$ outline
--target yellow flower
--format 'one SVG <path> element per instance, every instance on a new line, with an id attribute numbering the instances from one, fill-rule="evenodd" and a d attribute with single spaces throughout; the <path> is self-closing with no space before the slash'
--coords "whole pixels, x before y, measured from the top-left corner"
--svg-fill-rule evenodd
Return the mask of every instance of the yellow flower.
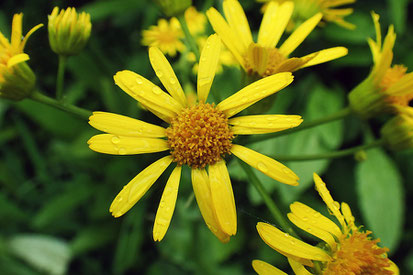
<path id="1" fill-rule="evenodd" d="M 257 223 L 258 233 L 265 243 L 275 250 L 287 257 L 290 264 L 295 274 L 306 275 L 312 274 L 335 275 L 388 274 L 399 274 L 397 266 L 387 258 L 387 248 L 381 248 L 376 244 L 380 242 L 379 238 L 374 240 L 370 237 L 371 231 L 363 231 L 361 227 L 356 226 L 349 206 L 344 202 L 340 204 L 334 201 L 325 184 L 318 175 L 314 173 L 314 179 L 317 190 L 331 214 L 335 216 L 339 223 L 340 227 L 334 222 L 306 205 L 296 201 L 290 205 L 291 211 L 288 215 L 289 220 L 301 229 L 323 241 L 321 245 L 313 246 L 293 237 L 271 225 L 264 223 Z M 255 259 L 252 264 L 257 274 L 287 274 L 266 263 Z"/>
<path id="2" fill-rule="evenodd" d="M 35 82 L 35 75 L 25 61 L 29 60 L 29 56 L 24 52 L 24 48 L 28 39 L 32 33 L 42 26 L 42 24 L 37 25 L 30 30 L 22 40 L 22 25 L 23 13 L 13 15 L 11 38 L 10 42 L 0 31 L 0 97 L 16 100 L 20 100 L 28 96 L 32 92 Z"/>
<path id="3" fill-rule="evenodd" d="M 188 28 L 191 34 L 194 36 L 198 34 L 203 33 L 205 30 L 206 25 L 207 21 L 205 14 L 201 12 L 198 12 L 194 6 L 192 6 L 187 9 L 186 10 L 184 14 L 185 20 L 187 22 Z"/>
<path id="4" fill-rule="evenodd" d="M 357 0 L 293 0 L 295 7 L 292 17 L 287 28 L 287 29 L 291 30 L 302 22 L 313 16 L 318 13 L 322 13 L 324 21 L 333 22 L 339 25 L 348 29 L 354 29 L 356 26 L 344 20 L 344 17 L 349 15 L 353 12 L 353 8 L 341 8 L 341 6 L 353 3 Z M 288 0 L 256 0 L 259 2 L 267 2 L 263 7 L 264 12 L 269 4 L 267 3 L 272 1 L 281 4 Z"/>
<path id="5" fill-rule="evenodd" d="M 59 8 L 55 7 L 52 12 L 48 17 L 48 29 L 50 46 L 55 53 L 67 56 L 79 54 L 88 41 L 91 33 L 91 27 L 90 14 L 83 12 L 79 14 L 77 13 L 75 8 L 62 9 L 59 13 Z"/>
<path id="6" fill-rule="evenodd" d="M 183 33 L 181 29 L 180 24 L 177 18 L 174 17 L 169 20 L 169 24 L 167 20 L 163 19 L 158 20 L 158 25 L 149 27 L 149 30 L 144 30 L 142 33 L 143 38 L 141 43 L 146 46 L 156 47 L 160 49 L 163 53 L 174 57 L 179 50 L 181 52 L 186 48 L 180 39 L 184 37 Z"/>
<path id="7" fill-rule="evenodd" d="M 297 57 L 289 58 L 289 56 L 313 30 L 322 18 L 322 14 L 318 13 L 306 21 L 297 28 L 279 48 L 276 47 L 291 17 L 294 7 L 293 2 L 286 2 L 280 5 L 276 2 L 270 2 L 264 14 L 259 31 L 257 43 L 253 42 L 251 31 L 245 14 L 240 3 L 236 0 L 224 0 L 223 5 L 226 21 L 216 9 L 210 8 L 207 12 L 207 16 L 215 32 L 220 36 L 224 43 L 247 73 L 254 74 L 264 77 L 280 72 L 293 72 L 302 68 L 326 62 L 343 56 L 347 54 L 347 49 L 343 47 L 336 47 L 323 50 L 301 57 Z"/>
<path id="8" fill-rule="evenodd" d="M 385 140 L 389 148 L 393 150 L 398 150 L 413 149 L 413 107 L 397 107 L 398 112 L 395 116 L 385 123 L 381 130 L 381 135 Z"/>
<path id="9" fill-rule="evenodd" d="M 376 13 L 372 12 L 376 33 L 376 41 L 368 38 L 368 42 L 372 53 L 374 64 L 372 69 L 369 75 L 366 79 L 350 92 L 349 96 L 350 106 L 354 112 L 363 118 L 369 118 L 384 112 L 395 112 L 395 106 L 408 106 L 413 97 L 413 72 L 406 74 L 407 68 L 402 65 L 397 65 L 391 66 L 393 57 L 393 49 L 396 37 L 392 24 L 389 28 L 383 43 L 381 33 L 379 21 L 379 17 Z"/>
<path id="10" fill-rule="evenodd" d="M 236 234 L 237 226 L 236 208 L 231 183 L 223 156 L 231 153 L 270 177 L 283 183 L 296 186 L 298 178 L 289 168 L 266 156 L 240 145 L 232 144 L 233 135 L 264 134 L 283 130 L 299 125 L 302 121 L 301 117 L 296 115 L 261 115 L 232 117 L 249 106 L 289 85 L 293 79 L 292 73 L 280 73 L 253 83 L 216 105 L 206 102 L 214 77 L 218 61 L 221 42 L 217 35 L 210 35 L 202 52 L 197 79 L 197 104 L 190 106 L 171 66 L 158 48 L 153 47 L 149 48 L 149 56 L 152 67 L 169 94 L 163 92 L 160 88 L 141 76 L 131 71 L 120 71 L 114 77 L 115 83 L 123 90 L 153 113 L 169 124 L 167 129 L 124 116 L 102 112 L 95 112 L 90 118 L 90 125 L 107 133 L 94 136 L 88 142 L 91 149 L 98 152 L 117 155 L 150 153 L 164 151 L 170 151 L 169 155 L 158 160 L 142 171 L 124 187 L 114 200 L 109 211 L 116 217 L 121 216 L 134 206 L 169 165 L 174 161 L 176 165 L 165 187 L 154 223 L 153 236 L 155 241 L 161 241 L 168 228 L 175 206 L 182 165 L 186 164 L 191 168 L 193 190 L 202 215 L 208 227 L 223 242 L 228 241 L 230 236 Z"/>

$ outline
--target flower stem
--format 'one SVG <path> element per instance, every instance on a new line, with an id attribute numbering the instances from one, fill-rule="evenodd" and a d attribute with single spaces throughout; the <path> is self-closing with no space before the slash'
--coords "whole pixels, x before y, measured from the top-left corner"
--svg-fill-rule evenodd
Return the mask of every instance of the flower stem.
<path id="1" fill-rule="evenodd" d="M 69 113 L 86 120 L 92 115 L 92 111 L 84 109 L 70 104 L 64 103 L 62 102 L 47 96 L 43 94 L 38 91 L 36 91 L 31 94 L 30 98 L 41 103 L 51 106 Z"/>
<path id="2" fill-rule="evenodd" d="M 297 238 L 299 238 L 292 227 L 284 217 L 280 210 L 268 193 L 265 189 L 261 182 L 256 176 L 249 165 L 240 160 L 238 161 L 245 172 L 249 180 L 254 186 L 262 198 L 267 207 L 278 224 L 284 231 Z"/>
<path id="3" fill-rule="evenodd" d="M 303 122 L 300 126 L 279 132 L 268 134 L 263 135 L 255 136 L 249 139 L 247 143 L 250 144 L 266 140 L 285 135 L 291 134 L 297 132 L 323 124 L 331 122 L 337 120 L 342 119 L 348 116 L 352 113 L 351 109 L 347 107 L 339 111 L 328 116 L 326 116 L 316 120 L 308 122 Z"/>
<path id="4" fill-rule="evenodd" d="M 310 155 L 298 156 L 286 156 L 278 155 L 277 154 L 276 159 L 280 161 L 306 161 L 322 159 L 327 159 L 340 158 L 345 156 L 352 155 L 360 151 L 370 149 L 372 148 L 381 146 L 385 144 L 385 140 L 383 138 L 374 141 L 368 144 L 363 145 L 334 152 Z"/>
<path id="5" fill-rule="evenodd" d="M 191 49 L 195 55 L 196 59 L 196 62 L 199 62 L 200 56 L 199 50 L 195 40 L 194 39 L 190 32 L 185 19 L 184 14 L 182 14 L 177 17 L 180 23 L 182 29 L 184 33 L 186 39 Z"/>
<path id="6" fill-rule="evenodd" d="M 58 101 L 62 101 L 63 97 L 64 81 L 64 77 L 66 65 L 67 57 L 63 55 L 59 55 L 58 68 L 56 86 L 56 98 Z"/>

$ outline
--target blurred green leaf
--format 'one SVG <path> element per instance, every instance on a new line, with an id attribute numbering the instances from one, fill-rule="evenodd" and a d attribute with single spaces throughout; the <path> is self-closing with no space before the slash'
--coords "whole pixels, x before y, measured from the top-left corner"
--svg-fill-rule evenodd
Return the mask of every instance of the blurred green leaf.
<path id="1" fill-rule="evenodd" d="M 347 46 L 350 44 L 358 45 L 356 44 L 363 44 L 367 45 L 367 37 L 374 37 L 374 26 L 373 22 L 369 13 L 364 13 L 360 11 L 356 10 L 351 16 L 346 17 L 346 21 L 348 21 L 357 26 L 354 30 L 345 29 L 335 24 L 328 24 L 325 28 L 325 35 L 329 40 L 342 43 L 346 43 L 341 46 Z"/>
<path id="2" fill-rule="evenodd" d="M 83 254 L 101 247 L 107 244 L 113 240 L 116 236 L 116 232 L 113 224 L 102 224 L 104 225 L 90 227 L 80 230 L 76 237 L 71 241 L 70 245 L 72 254 L 77 256 Z"/>
<path id="3" fill-rule="evenodd" d="M 394 23 L 395 29 L 397 34 L 403 34 L 405 30 L 406 24 L 406 19 L 408 8 L 407 8 L 409 1 L 410 0 L 387 0 L 387 3 L 390 8 L 390 18 L 392 19 L 392 23 Z"/>
<path id="4" fill-rule="evenodd" d="M 398 246 L 402 232 L 402 228 L 404 221 L 404 192 L 400 174 L 392 159 L 387 156 L 381 149 L 374 149 L 367 151 L 367 160 L 360 162 L 356 168 L 356 180 L 359 203 L 363 216 L 366 222 L 366 228 L 372 231 L 375 236 L 381 239 L 381 243 L 390 249 L 390 252 Z"/>

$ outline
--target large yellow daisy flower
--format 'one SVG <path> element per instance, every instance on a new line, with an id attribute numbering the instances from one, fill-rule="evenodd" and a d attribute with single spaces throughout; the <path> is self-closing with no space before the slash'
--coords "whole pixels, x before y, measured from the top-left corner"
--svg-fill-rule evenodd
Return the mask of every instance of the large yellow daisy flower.
<path id="1" fill-rule="evenodd" d="M 304 21 L 313 16 L 317 13 L 322 12 L 324 21 L 333 22 L 339 25 L 348 29 L 353 29 L 356 27 L 354 25 L 344 20 L 344 17 L 349 15 L 353 12 L 353 8 L 342 8 L 341 6 L 354 3 L 357 0 L 293 0 L 295 7 L 292 17 L 287 28 L 292 29 L 294 28 L 294 26 Z M 289 0 L 256 0 L 259 2 L 269 2 L 273 1 L 281 4 Z M 264 12 L 268 4 L 263 5 Z"/>
<path id="2" fill-rule="evenodd" d="M 376 34 L 376 41 L 369 38 L 368 41 L 372 54 L 374 63 L 373 67 L 368 77 L 354 89 L 350 92 L 349 96 L 350 106 L 354 112 L 365 118 L 369 118 L 384 112 L 398 112 L 394 106 L 409 106 L 409 102 L 413 99 L 413 72 L 406 73 L 407 69 L 404 65 L 396 65 L 392 66 L 393 50 L 396 38 L 393 25 L 390 25 L 386 36 L 383 43 L 379 21 L 379 15 L 373 12 L 372 13 Z"/>
<path id="3" fill-rule="evenodd" d="M 155 241 L 161 241 L 167 230 L 174 210 L 181 173 L 181 166 L 185 164 L 192 168 L 192 184 L 196 199 L 202 215 L 208 227 L 223 242 L 228 241 L 230 236 L 236 234 L 237 226 L 236 209 L 230 180 L 223 156 L 231 153 L 270 177 L 283 183 L 297 186 L 298 177 L 288 168 L 273 159 L 240 145 L 232 144 L 233 135 L 259 134 L 275 132 L 297 126 L 303 121 L 298 115 L 260 115 L 232 117 L 249 106 L 289 85 L 293 79 L 291 73 L 280 73 L 251 84 L 216 105 L 206 102 L 214 77 L 219 57 L 221 42 L 217 35 L 211 35 L 202 51 L 199 65 L 197 85 L 198 104 L 190 106 L 171 66 L 158 48 L 153 47 L 149 48 L 149 57 L 154 70 L 169 94 L 163 92 L 160 88 L 141 76 L 131 71 L 120 71 L 114 77 L 115 83 L 128 94 L 138 101 L 153 113 L 168 123 L 169 127 L 165 128 L 120 115 L 102 112 L 94 112 L 89 123 L 94 127 L 107 133 L 94 136 L 88 142 L 91 149 L 98 152 L 118 155 L 147 153 L 169 151 L 170 155 L 161 158 L 142 171 L 124 187 L 114 200 L 109 211 L 116 217 L 123 215 L 140 199 L 169 165 L 174 161 L 176 165 L 165 187 L 154 223 L 153 236 Z"/>
<path id="4" fill-rule="evenodd" d="M 27 96 L 27 93 L 33 88 L 35 80 L 35 76 L 29 67 L 23 62 L 29 60 L 29 56 L 24 52 L 24 48 L 28 39 L 32 33 L 42 26 L 44 24 L 39 24 L 31 29 L 23 38 L 22 29 L 22 25 L 23 13 L 13 15 L 11 38 L 10 42 L 0 31 L 0 96 L 15 100 L 19 100 Z"/>
<path id="5" fill-rule="evenodd" d="M 343 56 L 347 54 L 347 49 L 343 47 L 336 47 L 323 50 L 301 57 L 296 57 L 290 58 L 289 56 L 302 42 L 307 37 L 320 21 L 323 15 L 319 12 L 299 26 L 284 42 L 279 48 L 276 47 L 291 17 L 294 7 L 293 2 L 285 2 L 280 5 L 276 2 L 270 2 L 265 12 L 259 30 L 257 43 L 253 42 L 251 31 L 246 16 L 240 3 L 236 0 L 224 0 L 223 5 L 226 21 L 216 9 L 210 8 L 207 12 L 207 16 L 213 28 L 247 73 L 254 74 L 264 77 L 280 72 L 293 72 L 302 68 L 326 62 Z"/>
<path id="6" fill-rule="evenodd" d="M 257 224 L 258 233 L 265 243 L 275 250 L 287 257 L 290 264 L 295 274 L 304 275 L 316 274 L 331 275 L 345 275 L 352 274 L 356 275 L 367 274 L 399 274 L 397 266 L 387 258 L 387 248 L 381 248 L 376 244 L 380 242 L 379 238 L 374 240 L 370 238 L 371 231 L 363 231 L 361 227 L 355 226 L 353 217 L 349 206 L 344 202 L 340 204 L 334 201 L 325 184 L 318 175 L 314 174 L 316 188 L 331 214 L 335 216 L 339 223 L 340 227 L 331 220 L 304 204 L 296 202 L 290 205 L 291 213 L 287 214 L 290 221 L 303 230 L 323 241 L 323 245 L 312 246 L 283 232 L 270 224 L 262 223 Z M 260 260 L 254 260 L 252 264 L 255 271 L 259 274 L 287 274 L 273 266 Z"/>

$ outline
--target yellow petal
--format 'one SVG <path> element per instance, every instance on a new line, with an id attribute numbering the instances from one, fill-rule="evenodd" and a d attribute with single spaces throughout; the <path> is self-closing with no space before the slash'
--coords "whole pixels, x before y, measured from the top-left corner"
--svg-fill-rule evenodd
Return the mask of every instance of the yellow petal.
<path id="1" fill-rule="evenodd" d="M 215 34 L 210 36 L 209 36 L 201 53 L 199 65 L 198 69 L 197 86 L 197 90 L 198 98 L 199 102 L 205 103 L 207 99 L 216 71 L 220 55 L 221 47 L 221 39 Z"/>
<path id="2" fill-rule="evenodd" d="M 120 155 L 125 155 L 138 154 L 158 152 L 169 150 L 169 147 L 166 140 L 153 138 L 119 136 L 110 134 L 100 134 L 92 137 L 88 142 L 89 148 L 97 152 L 109 154 Z"/>
<path id="3" fill-rule="evenodd" d="M 178 191 L 179 184 L 181 175 L 181 166 L 176 166 L 169 178 L 164 189 L 155 219 L 153 231 L 153 235 L 154 241 L 161 241 L 165 235 L 168 229 L 175 207 Z"/>
<path id="4" fill-rule="evenodd" d="M 20 45 L 20 51 L 23 51 L 26 43 L 27 43 L 28 38 L 37 30 L 42 27 L 43 27 L 43 24 L 39 24 L 37 25 L 30 30 L 24 37 Z"/>
<path id="5" fill-rule="evenodd" d="M 312 222 L 308 222 L 308 220 L 299 218 L 298 216 L 292 213 L 288 213 L 287 215 L 290 221 L 296 225 L 298 227 L 310 234 L 326 242 L 333 251 L 336 247 L 336 242 L 333 236 L 328 232 L 313 225 Z"/>
<path id="6" fill-rule="evenodd" d="M 102 131 L 115 135 L 137 137 L 151 137 L 149 138 L 165 137 L 165 128 L 135 119 L 125 116 L 112 113 L 104 112 L 93 112 L 93 115 L 89 117 L 89 124 L 95 128 Z"/>
<path id="7" fill-rule="evenodd" d="M 263 261 L 259 260 L 253 260 L 252 263 L 253 268 L 257 274 L 262 275 L 286 275 L 288 274 L 271 265 Z"/>
<path id="8" fill-rule="evenodd" d="M 312 31 L 317 25 L 323 16 L 322 13 L 318 13 L 312 17 L 299 26 L 288 38 L 282 45 L 279 49 L 280 53 L 284 55 L 286 57 L 296 49 L 305 39 Z"/>
<path id="9" fill-rule="evenodd" d="M 218 104 L 217 108 L 225 113 L 229 117 L 234 115 L 241 111 L 260 100 L 277 92 L 287 86 L 293 81 L 293 75 L 289 72 L 285 72 L 276 74 L 275 74 L 259 80 L 253 83 L 242 89 L 233 95 L 227 98 Z"/>
<path id="10" fill-rule="evenodd" d="M 244 11 L 240 3 L 236 0 L 224 0 L 223 5 L 225 16 L 230 27 L 235 33 L 235 34 L 239 39 L 242 43 L 241 44 L 242 48 L 242 52 L 245 52 L 249 45 L 253 42 L 252 37 L 251 31 Z"/>
<path id="11" fill-rule="evenodd" d="M 179 103 L 169 95 L 164 92 L 157 86 L 143 77 L 131 71 L 125 70 L 116 73 L 114 77 L 115 83 L 123 90 L 132 97 L 144 105 L 168 118 L 172 118 L 174 116 L 182 109 L 182 105 Z"/>
<path id="12" fill-rule="evenodd" d="M 23 14 L 21 13 L 17 14 L 14 14 L 12 22 L 12 26 L 11 43 L 12 48 L 16 49 L 20 47 L 19 46 L 22 40 L 22 24 Z"/>
<path id="13" fill-rule="evenodd" d="M 335 48 L 331 48 L 323 50 L 307 55 L 301 58 L 310 58 L 310 61 L 304 64 L 301 68 L 307 67 L 327 62 L 344 56 L 347 55 L 348 51 L 347 48 L 343 47 L 333 47 Z"/>
<path id="14" fill-rule="evenodd" d="M 223 231 L 220 226 L 217 219 L 215 209 L 212 200 L 210 185 L 209 180 L 207 173 L 204 169 L 192 169 L 191 176 L 193 188 L 196 200 L 201 213 L 206 224 L 211 231 L 221 242 L 225 243 L 229 241 L 230 236 Z"/>
<path id="15" fill-rule="evenodd" d="M 221 161 L 209 166 L 209 175 L 211 192 L 212 200 L 215 209 L 218 222 L 220 226 L 225 233 L 229 235 L 235 235 L 237 230 L 237 220 L 235 202 L 231 183 L 227 168 L 223 159 Z"/>
<path id="16" fill-rule="evenodd" d="M 232 125 L 231 130 L 235 135 L 244 134 L 260 134 L 276 132 L 295 127 L 301 124 L 302 120 L 301 116 L 295 115 L 251 115 L 249 116 L 242 116 L 229 119 L 228 123 Z"/>
<path id="17" fill-rule="evenodd" d="M 345 219 L 345 220 L 349 227 L 354 228 L 355 226 L 354 221 L 355 223 L 355 219 L 348 204 L 344 202 L 342 202 L 341 205 L 341 211 Z"/>
<path id="18" fill-rule="evenodd" d="M 304 220 L 313 227 L 324 230 L 328 232 L 338 238 L 343 234 L 340 229 L 334 222 L 318 212 L 314 210 L 310 207 L 306 205 L 299 202 L 295 202 L 290 205 L 291 212 L 296 216 L 302 220 Z"/>
<path id="19" fill-rule="evenodd" d="M 225 45 L 228 49 L 234 56 L 242 67 L 245 68 L 244 59 L 243 57 L 247 50 L 242 48 L 240 38 L 236 36 L 232 29 L 230 28 L 228 24 L 218 11 L 214 8 L 210 8 L 206 13 L 209 20 L 214 30 L 220 37 Z"/>
<path id="20" fill-rule="evenodd" d="M 294 186 L 298 184 L 298 176 L 292 171 L 287 167 L 271 158 L 261 154 L 255 151 L 240 145 L 233 144 L 231 150 L 232 153 L 239 158 L 251 166 L 257 169 L 268 176 L 280 182 Z"/>
<path id="21" fill-rule="evenodd" d="M 294 6 L 293 2 L 285 2 L 279 6 L 276 1 L 271 1 L 268 5 L 265 11 L 261 25 L 259 30 L 258 39 L 258 45 L 269 48 L 274 48 L 277 44 L 283 33 L 289 21 L 291 16 L 294 9 Z"/>
<path id="22" fill-rule="evenodd" d="M 334 201 L 329 191 L 326 186 L 326 185 L 319 176 L 315 173 L 313 173 L 313 178 L 315 182 L 316 189 L 328 208 L 331 212 L 338 220 L 342 226 L 343 227 L 345 226 L 343 214 L 340 211 L 340 206 L 338 202 Z"/>
<path id="23" fill-rule="evenodd" d="M 288 261 L 295 274 L 296 275 L 312 275 L 302 264 L 290 258 L 288 258 Z"/>
<path id="24" fill-rule="evenodd" d="M 390 264 L 390 266 L 386 268 L 388 270 L 393 272 L 393 275 L 399 275 L 400 273 L 399 269 L 395 263 L 393 261 L 389 260 Z"/>
<path id="25" fill-rule="evenodd" d="M 173 159 L 171 156 L 167 156 L 160 159 L 149 166 L 142 171 L 126 185 L 123 188 L 113 201 L 110 207 L 110 211 L 114 217 L 119 217 L 126 213 L 131 207 L 135 205 L 138 201 L 147 191 L 152 185 L 160 176 L 168 166 L 169 166 Z"/>
<path id="26" fill-rule="evenodd" d="M 312 246 L 285 233 L 273 226 L 265 223 L 259 222 L 257 225 L 257 229 L 260 236 L 264 242 L 272 248 L 280 250 L 297 257 L 307 259 L 321 261 L 327 261 L 331 259 L 329 255 L 325 251 L 318 247 Z"/>
<path id="27" fill-rule="evenodd" d="M 24 62 L 30 59 L 28 55 L 23 53 L 21 54 L 19 54 L 15 55 L 8 60 L 7 63 L 7 67 L 10 68 L 22 62 Z"/>
<path id="28" fill-rule="evenodd" d="M 149 56 L 151 64 L 158 78 L 159 78 L 163 85 L 172 97 L 183 106 L 187 105 L 186 97 L 180 84 L 170 64 L 166 58 L 163 54 L 158 48 L 154 47 L 149 47 Z"/>

